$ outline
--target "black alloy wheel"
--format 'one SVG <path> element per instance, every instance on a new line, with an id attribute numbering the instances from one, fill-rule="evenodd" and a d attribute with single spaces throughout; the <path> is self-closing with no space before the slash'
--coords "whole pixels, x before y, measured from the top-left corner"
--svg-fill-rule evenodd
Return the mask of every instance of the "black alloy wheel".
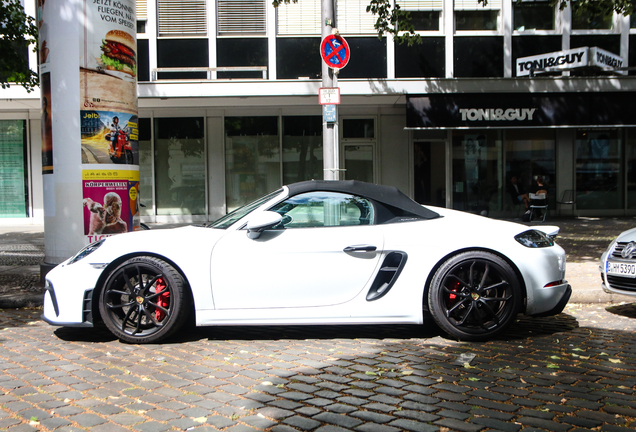
<path id="1" fill-rule="evenodd" d="M 158 258 L 141 256 L 127 260 L 112 271 L 105 284 L 100 296 L 99 307 L 102 318 L 108 329 L 121 340 L 132 343 L 145 343 L 156 342 L 167 337 L 183 326 L 190 308 L 190 296 L 183 277 L 173 266 Z"/>
<path id="2" fill-rule="evenodd" d="M 518 277 L 509 264 L 500 257 L 491 253 L 474 251 L 461 253 L 450 258 L 435 273 L 428 293 L 429 309 L 435 321 L 442 330 L 457 339 L 471 341 L 487 340 L 503 332 L 513 321 L 520 309 L 522 302 L 522 296 Z"/>

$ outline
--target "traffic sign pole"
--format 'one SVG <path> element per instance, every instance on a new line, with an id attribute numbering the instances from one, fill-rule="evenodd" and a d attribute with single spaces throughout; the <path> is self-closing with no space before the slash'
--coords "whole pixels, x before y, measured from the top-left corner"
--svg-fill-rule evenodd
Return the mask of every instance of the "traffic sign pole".
<path id="1" fill-rule="evenodd" d="M 331 122 L 323 121 L 323 163 L 324 173 L 323 175 L 325 180 L 339 180 L 339 169 L 337 156 L 338 154 L 338 141 L 336 133 L 337 131 L 337 119 L 338 111 L 336 105 L 336 122 Z M 336 27 L 334 8 L 334 0 L 322 0 L 321 17 L 322 28 L 321 35 L 323 39 L 332 34 L 332 29 Z M 323 60 L 322 65 L 322 87 L 337 87 L 334 84 L 334 72 Z"/>

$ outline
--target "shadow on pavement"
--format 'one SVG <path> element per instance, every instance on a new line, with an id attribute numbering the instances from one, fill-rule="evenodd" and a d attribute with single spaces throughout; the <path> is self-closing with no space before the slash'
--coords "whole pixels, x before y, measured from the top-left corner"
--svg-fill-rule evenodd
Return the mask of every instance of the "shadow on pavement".
<path id="1" fill-rule="evenodd" d="M 630 303 L 628 304 L 623 304 L 612 306 L 607 307 L 606 310 L 611 313 L 622 316 L 636 319 L 636 303 Z"/>

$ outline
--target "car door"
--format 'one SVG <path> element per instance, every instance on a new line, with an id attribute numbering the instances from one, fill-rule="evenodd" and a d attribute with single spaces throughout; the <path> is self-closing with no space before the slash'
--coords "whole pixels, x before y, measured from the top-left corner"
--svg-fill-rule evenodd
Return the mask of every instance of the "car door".
<path id="1" fill-rule="evenodd" d="M 218 242 L 212 253 L 211 278 L 215 307 L 219 309 L 258 308 L 286 308 L 335 305 L 351 300 L 362 290 L 376 272 L 383 245 L 383 236 L 381 228 L 373 224 L 373 206 L 369 201 L 351 195 L 329 192 L 311 192 L 288 199 L 271 209 L 283 215 L 283 222 L 274 229 L 263 232 L 258 239 L 249 239 L 246 230 L 231 231 Z"/>

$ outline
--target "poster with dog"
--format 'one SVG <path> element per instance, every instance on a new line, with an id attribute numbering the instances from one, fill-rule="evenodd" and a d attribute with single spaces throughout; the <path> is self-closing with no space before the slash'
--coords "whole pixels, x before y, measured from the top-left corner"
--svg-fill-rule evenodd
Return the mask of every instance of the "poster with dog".
<path id="1" fill-rule="evenodd" d="M 83 175 L 83 197 L 82 204 L 84 215 L 84 233 L 89 243 L 116 234 L 132 231 L 139 228 L 138 190 L 139 186 L 138 171 L 84 170 Z"/>

